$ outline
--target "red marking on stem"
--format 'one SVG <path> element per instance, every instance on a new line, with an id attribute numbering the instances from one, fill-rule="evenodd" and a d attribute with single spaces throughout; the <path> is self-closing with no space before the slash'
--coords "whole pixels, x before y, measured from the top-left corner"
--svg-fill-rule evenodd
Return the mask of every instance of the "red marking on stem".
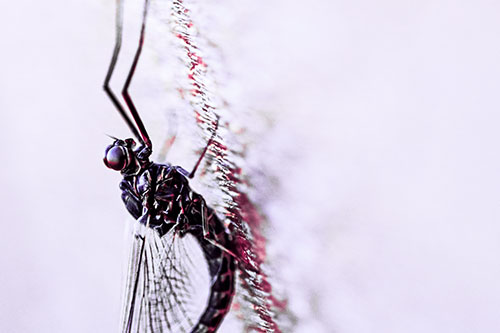
<path id="1" fill-rule="evenodd" d="M 281 301 L 276 298 L 273 296 L 269 297 L 271 298 L 272 303 L 275 307 L 281 311 L 285 311 L 287 309 L 288 305 L 288 300 L 283 300 Z"/>
<path id="2" fill-rule="evenodd" d="M 233 301 L 232 305 L 232 309 L 236 311 L 239 311 L 241 309 L 241 305 L 236 301 Z"/>
<path id="3" fill-rule="evenodd" d="M 185 99 L 184 90 L 183 88 L 179 88 L 177 89 L 182 99 Z"/>
<path id="4" fill-rule="evenodd" d="M 271 307 L 277 305 L 285 306 L 273 297 L 271 285 L 261 267 L 266 258 L 265 239 L 261 232 L 263 223 L 263 219 L 257 208 L 252 204 L 247 194 L 241 191 L 239 185 L 247 184 L 240 168 L 236 166 L 228 158 L 229 148 L 216 138 L 210 147 L 209 152 L 215 162 L 215 176 L 222 191 L 231 196 L 231 200 L 225 206 L 224 211 L 229 229 L 233 236 L 236 253 L 238 257 L 239 272 L 242 285 L 250 293 L 255 312 L 262 321 L 267 329 L 262 328 L 260 323 L 248 327 L 258 332 L 266 332 L 270 327 L 275 333 L 280 331 L 272 316 Z M 196 40 L 191 37 L 190 32 L 194 25 L 188 15 L 190 11 L 184 7 L 182 0 L 177 0 L 181 26 L 183 33 L 177 33 L 176 37 L 182 41 L 188 63 L 189 70 L 187 77 L 191 86 L 187 95 L 195 113 L 196 121 L 204 131 L 208 128 L 212 130 L 215 126 L 213 108 L 208 101 L 206 88 L 203 84 L 206 73 L 207 64 L 202 57 L 197 54 L 198 48 L 194 44 Z M 233 303 L 233 308 L 239 310 L 242 305 Z M 231 124 L 225 123 L 227 129 Z M 184 99 L 185 90 L 181 94 Z"/>

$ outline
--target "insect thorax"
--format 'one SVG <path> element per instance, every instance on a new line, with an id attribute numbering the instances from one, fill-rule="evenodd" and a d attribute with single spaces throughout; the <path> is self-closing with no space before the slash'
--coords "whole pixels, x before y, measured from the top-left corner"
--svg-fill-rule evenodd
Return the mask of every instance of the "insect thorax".
<path id="1" fill-rule="evenodd" d="M 201 226 L 202 217 L 201 213 L 205 204 L 204 199 L 198 194 L 192 191 L 185 175 L 188 173 L 181 167 L 155 163 L 151 163 L 135 175 L 125 175 L 120 187 L 122 190 L 122 198 L 129 212 L 138 220 L 147 212 L 149 217 L 147 221 L 144 219 L 140 222 L 146 224 L 158 231 L 162 236 L 176 224 L 178 229 L 195 233 Z"/>

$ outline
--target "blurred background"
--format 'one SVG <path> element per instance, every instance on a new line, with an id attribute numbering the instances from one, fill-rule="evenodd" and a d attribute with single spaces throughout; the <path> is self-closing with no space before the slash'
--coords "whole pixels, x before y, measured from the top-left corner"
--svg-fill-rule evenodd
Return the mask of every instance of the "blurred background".
<path id="1" fill-rule="evenodd" d="M 199 3 L 206 21 L 197 21 L 216 44 L 223 59 L 220 63 L 233 89 L 222 90 L 225 98 L 248 113 L 250 133 L 248 162 L 256 176 L 261 172 L 273 185 L 261 183 L 263 198 L 256 197 L 269 221 L 266 231 L 270 265 L 296 319 L 293 332 L 497 332 L 500 328 L 500 158 L 498 149 L 500 112 L 500 3 L 496 1 L 376 1 L 248 1 L 209 0 Z M 121 137 L 131 136 L 101 88 L 114 42 L 114 2 L 110 0 L 63 0 L 33 1 L 19 0 L 0 3 L 1 68 L 0 81 L 0 133 L 3 144 L 0 178 L 0 202 L 3 230 L 0 243 L 0 332 L 118 332 L 124 247 L 124 223 L 127 218 L 118 187 L 120 176 L 103 167 L 102 154 L 110 140 L 105 133 Z M 158 116 L 148 106 L 155 105 L 150 88 L 172 69 L 158 61 L 155 69 L 144 64 L 132 88 L 148 125 Z M 118 70 L 115 87 L 118 92 L 137 36 L 137 25 L 131 23 L 124 47 L 124 67 Z M 162 36 L 153 32 L 144 58 L 162 57 L 151 41 L 160 43 Z M 137 20 L 141 1 L 130 0 L 129 21 Z M 185 165 L 180 147 L 171 162 Z M 151 125 L 153 133 L 161 133 L 160 125 Z M 225 324 L 220 331 L 231 332 L 231 328 Z"/>

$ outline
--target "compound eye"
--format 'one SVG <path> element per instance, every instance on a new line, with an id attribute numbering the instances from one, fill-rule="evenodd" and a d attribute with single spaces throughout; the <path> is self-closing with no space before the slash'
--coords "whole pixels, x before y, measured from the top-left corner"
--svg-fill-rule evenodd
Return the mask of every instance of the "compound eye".
<path id="1" fill-rule="evenodd" d="M 115 170 L 120 171 L 127 167 L 128 163 L 128 156 L 127 152 L 125 148 L 120 146 L 112 146 L 107 150 L 104 158 L 104 162 L 107 167 Z"/>

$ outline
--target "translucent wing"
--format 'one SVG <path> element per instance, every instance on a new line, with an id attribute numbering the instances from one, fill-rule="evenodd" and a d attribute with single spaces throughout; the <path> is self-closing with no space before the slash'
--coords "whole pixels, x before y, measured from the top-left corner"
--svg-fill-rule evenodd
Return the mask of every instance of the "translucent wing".
<path id="1" fill-rule="evenodd" d="M 188 234 L 181 237 L 178 231 L 174 228 L 161 238 L 156 231 L 143 225 L 138 222 L 134 222 L 134 229 L 131 241 L 130 257 L 127 274 L 123 308 L 122 332 L 190 332 L 205 309 L 210 289 L 208 268 L 204 255 L 196 238 Z"/>

